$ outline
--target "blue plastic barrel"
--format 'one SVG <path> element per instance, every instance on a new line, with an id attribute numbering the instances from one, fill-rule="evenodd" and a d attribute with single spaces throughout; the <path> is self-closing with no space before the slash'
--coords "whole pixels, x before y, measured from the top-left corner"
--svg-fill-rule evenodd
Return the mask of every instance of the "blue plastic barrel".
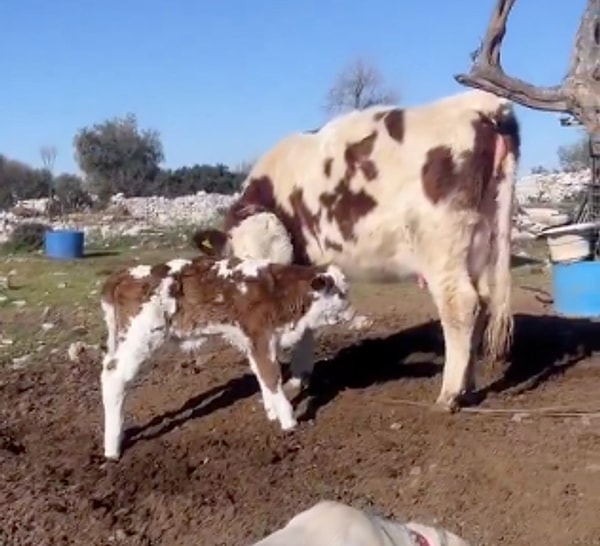
<path id="1" fill-rule="evenodd" d="M 600 317 L 600 261 L 581 261 L 572 263 L 552 263 L 552 283 L 554 306 L 557 313 L 569 317 Z"/>
<path id="2" fill-rule="evenodd" d="M 82 258 L 84 254 L 84 232 L 79 230 L 74 230 L 60 229 L 58 230 L 46 231 L 45 236 L 45 253 L 49 258 L 58 259 L 73 259 Z"/>

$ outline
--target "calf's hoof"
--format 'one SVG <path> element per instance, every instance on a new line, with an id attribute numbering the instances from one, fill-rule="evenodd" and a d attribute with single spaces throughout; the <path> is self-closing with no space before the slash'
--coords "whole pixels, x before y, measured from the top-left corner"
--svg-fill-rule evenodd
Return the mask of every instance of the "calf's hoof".
<path id="1" fill-rule="evenodd" d="M 276 421 L 278 418 L 276 413 L 271 407 L 267 408 L 265 406 L 265 410 L 266 414 L 268 420 L 272 422 Z"/>
<path id="2" fill-rule="evenodd" d="M 107 461 L 117 462 L 120 458 L 120 453 L 111 451 L 105 451 L 104 456 Z"/>
<path id="3" fill-rule="evenodd" d="M 283 421 L 279 424 L 281 424 L 281 430 L 284 432 L 289 432 L 295 430 L 297 426 L 297 420 L 293 418 L 292 419 Z"/>

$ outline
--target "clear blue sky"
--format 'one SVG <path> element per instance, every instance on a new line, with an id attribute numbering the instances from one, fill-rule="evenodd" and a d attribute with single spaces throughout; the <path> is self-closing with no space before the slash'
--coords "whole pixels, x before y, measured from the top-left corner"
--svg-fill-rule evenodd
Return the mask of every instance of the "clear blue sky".
<path id="1" fill-rule="evenodd" d="M 76 171 L 71 141 L 77 128 L 132 111 L 137 114 L 141 125 L 161 131 L 168 166 L 217 161 L 232 165 L 261 153 L 288 132 L 318 127 L 324 120 L 321 103 L 338 70 L 358 55 L 375 63 L 391 85 L 397 88 L 405 105 L 428 101 L 461 89 L 452 75 L 470 68 L 469 52 L 475 49 L 496 0 L 371 0 L 367 3 L 349 0 L 100 0 L 2 0 L 3 25 L 0 35 L 0 153 L 40 166 L 39 146 L 53 143 L 58 149 L 56 171 Z M 514 8 L 505 42 L 503 61 L 508 72 L 539 84 L 558 84 L 568 66 L 573 39 L 586 0 L 519 0 Z M 576 129 L 560 127 L 558 115 L 519 108 L 523 131 L 523 171 L 537 164 L 555 165 L 557 146 L 577 137 Z"/>

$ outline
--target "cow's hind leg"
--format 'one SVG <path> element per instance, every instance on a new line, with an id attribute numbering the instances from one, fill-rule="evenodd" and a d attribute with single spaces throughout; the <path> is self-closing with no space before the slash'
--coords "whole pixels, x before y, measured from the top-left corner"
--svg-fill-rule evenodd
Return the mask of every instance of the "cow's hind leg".
<path id="1" fill-rule="evenodd" d="M 473 393 L 476 389 L 476 375 L 475 371 L 477 364 L 482 358 L 484 354 L 483 347 L 484 336 L 489 320 L 490 290 L 489 269 L 486 268 L 481 274 L 475 283 L 478 296 L 479 306 L 474 327 L 471 344 L 471 355 L 467 373 L 466 386 L 466 393 Z"/>
<path id="2" fill-rule="evenodd" d="M 442 387 L 436 403 L 438 407 L 451 411 L 458 409 L 461 398 L 473 384 L 473 363 L 474 349 L 477 344 L 474 339 L 477 335 L 477 326 L 482 310 L 480 303 L 480 298 L 472 282 L 466 264 L 464 268 L 453 268 L 429 277 L 429 287 L 439 313 L 443 333 L 445 348 L 445 358 Z"/>
<path id="3" fill-rule="evenodd" d="M 314 333 L 311 329 L 306 329 L 303 334 L 299 342 L 294 346 L 292 350 L 290 366 L 291 376 L 285 384 L 285 389 L 291 391 L 297 391 L 301 389 L 302 385 L 309 383 L 315 364 L 316 342 Z"/>

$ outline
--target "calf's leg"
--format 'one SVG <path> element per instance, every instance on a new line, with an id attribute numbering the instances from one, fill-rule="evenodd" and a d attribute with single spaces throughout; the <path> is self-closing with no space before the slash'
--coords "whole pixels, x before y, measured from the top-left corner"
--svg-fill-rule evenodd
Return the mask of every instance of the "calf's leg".
<path id="1" fill-rule="evenodd" d="M 261 340 L 252 347 L 248 357 L 251 369 L 255 375 L 260 387 L 264 405 L 267 415 L 270 420 L 278 419 L 282 430 L 290 430 L 296 427 L 297 422 L 293 414 L 293 409 L 291 404 L 284 393 L 280 368 L 276 358 L 276 351 L 274 345 L 266 341 Z"/>
<path id="2" fill-rule="evenodd" d="M 149 328 L 139 316 L 134 318 L 125 336 L 118 344 L 113 354 L 108 353 L 104 358 L 101 375 L 101 385 L 104 414 L 104 454 L 106 458 L 115 460 L 120 457 L 123 432 L 124 414 L 124 405 L 127 387 L 135 378 L 143 362 L 163 343 L 167 333 L 164 324 Z"/>
<path id="3" fill-rule="evenodd" d="M 104 320 L 107 331 L 107 354 L 112 356 L 116 350 L 117 346 L 117 327 L 114 306 L 109 302 L 102 300 L 101 302 L 101 306 L 104 316 Z"/>

